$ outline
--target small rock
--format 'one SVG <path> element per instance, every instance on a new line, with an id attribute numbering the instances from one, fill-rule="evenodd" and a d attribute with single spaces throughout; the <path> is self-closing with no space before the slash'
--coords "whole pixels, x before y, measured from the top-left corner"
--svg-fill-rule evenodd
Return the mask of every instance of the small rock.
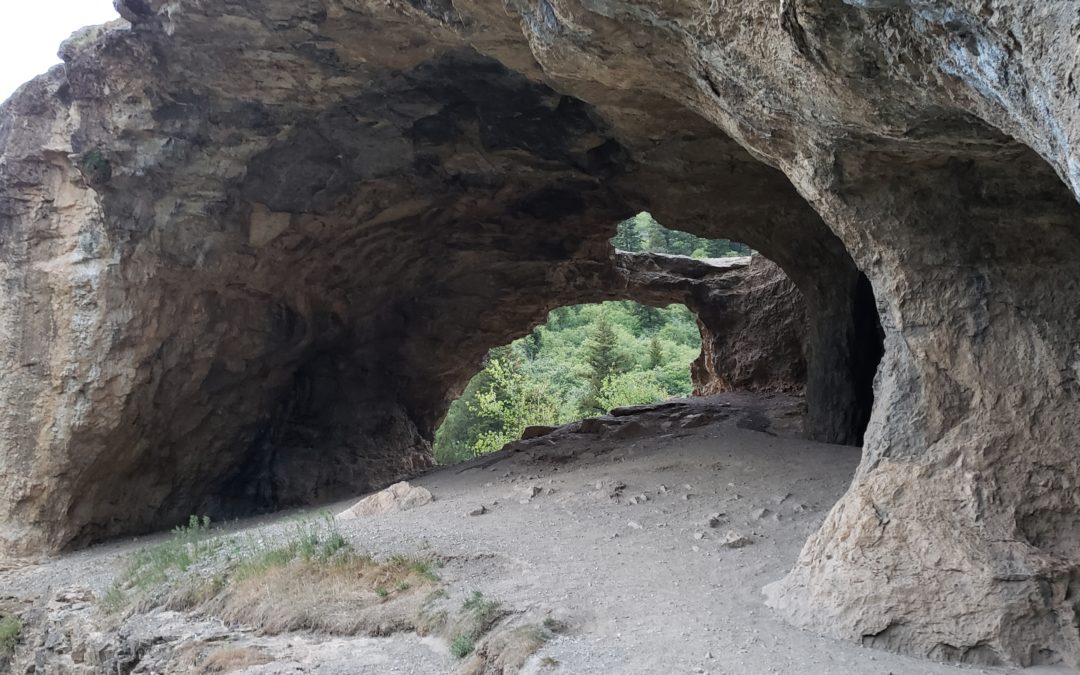
<path id="1" fill-rule="evenodd" d="M 543 425 L 531 425 L 524 428 L 521 435 L 521 440 L 527 440 L 545 436 L 555 431 L 558 427 Z"/>
<path id="2" fill-rule="evenodd" d="M 658 488 L 658 493 L 663 494 L 668 492 L 668 488 L 665 485 L 661 484 Z"/>
<path id="3" fill-rule="evenodd" d="M 759 520 L 764 519 L 772 513 L 769 509 L 765 508 L 760 508 L 752 512 L 752 517 Z"/>
<path id="4" fill-rule="evenodd" d="M 639 530 L 642 529 L 642 525 L 635 521 L 631 520 L 632 521 L 628 521 L 627 526 L 633 529 Z"/>
<path id="5" fill-rule="evenodd" d="M 717 512 L 709 515 L 706 521 L 707 526 L 710 528 L 718 528 L 722 524 L 724 513 Z"/>
<path id="6" fill-rule="evenodd" d="M 697 540 L 703 540 L 705 536 L 704 532 L 699 531 L 694 533 L 693 537 Z"/>
<path id="7" fill-rule="evenodd" d="M 731 529 L 724 535 L 720 541 L 721 545 L 728 548 L 742 548 L 753 543 L 752 540 Z"/>
<path id="8" fill-rule="evenodd" d="M 685 429 L 695 428 L 703 426 L 709 423 L 710 421 L 706 415 L 700 413 L 696 413 L 685 416 L 681 421 L 680 426 Z"/>
<path id="9" fill-rule="evenodd" d="M 470 516 L 479 516 L 484 514 L 488 512 L 488 510 L 485 505 L 480 505 L 479 507 L 472 510 L 467 514 Z"/>

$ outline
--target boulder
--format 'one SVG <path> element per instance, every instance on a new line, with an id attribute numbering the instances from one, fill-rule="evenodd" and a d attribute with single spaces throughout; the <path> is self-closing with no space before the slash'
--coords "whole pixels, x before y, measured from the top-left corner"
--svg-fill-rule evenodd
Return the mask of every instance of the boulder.
<path id="1" fill-rule="evenodd" d="M 339 519 L 346 520 L 396 511 L 405 511 L 425 505 L 433 501 L 433 495 L 425 488 L 411 485 L 407 482 L 398 482 L 383 490 L 362 499 L 352 506 L 335 516 Z"/>

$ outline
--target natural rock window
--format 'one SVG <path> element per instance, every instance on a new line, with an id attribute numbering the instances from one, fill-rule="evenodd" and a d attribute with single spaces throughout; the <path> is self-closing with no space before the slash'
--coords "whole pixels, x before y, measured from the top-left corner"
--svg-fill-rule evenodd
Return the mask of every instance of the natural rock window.
<path id="1" fill-rule="evenodd" d="M 500 449 L 504 444 L 517 440 L 527 426 L 558 426 L 619 407 L 651 403 L 674 397 L 686 397 L 692 394 L 691 363 L 700 355 L 701 337 L 694 315 L 683 305 L 674 304 L 662 309 L 627 301 L 612 301 L 600 304 L 568 306 L 551 311 L 547 322 L 509 345 L 492 350 L 485 359 L 485 368 L 470 380 L 461 397 L 455 400 L 435 435 L 434 452 L 438 464 L 456 462 Z"/>

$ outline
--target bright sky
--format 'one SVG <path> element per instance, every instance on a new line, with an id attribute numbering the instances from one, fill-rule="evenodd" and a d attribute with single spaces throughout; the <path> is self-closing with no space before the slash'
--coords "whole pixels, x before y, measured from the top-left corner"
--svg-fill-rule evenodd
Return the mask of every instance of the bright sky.
<path id="1" fill-rule="evenodd" d="M 77 29 L 87 25 L 104 23 L 118 17 L 110 0 L 0 0 L 0 101 L 7 99 L 21 84 L 46 71 L 61 60 L 56 56 L 61 42 Z"/>

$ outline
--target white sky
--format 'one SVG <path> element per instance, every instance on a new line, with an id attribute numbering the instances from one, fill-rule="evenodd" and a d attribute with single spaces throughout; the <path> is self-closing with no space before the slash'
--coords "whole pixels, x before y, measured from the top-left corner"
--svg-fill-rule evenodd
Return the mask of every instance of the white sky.
<path id="1" fill-rule="evenodd" d="M 0 101 L 7 99 L 21 84 L 46 71 L 61 60 L 56 56 L 61 42 L 77 29 L 87 25 L 103 23 L 118 17 L 110 0 L 0 0 Z"/>

